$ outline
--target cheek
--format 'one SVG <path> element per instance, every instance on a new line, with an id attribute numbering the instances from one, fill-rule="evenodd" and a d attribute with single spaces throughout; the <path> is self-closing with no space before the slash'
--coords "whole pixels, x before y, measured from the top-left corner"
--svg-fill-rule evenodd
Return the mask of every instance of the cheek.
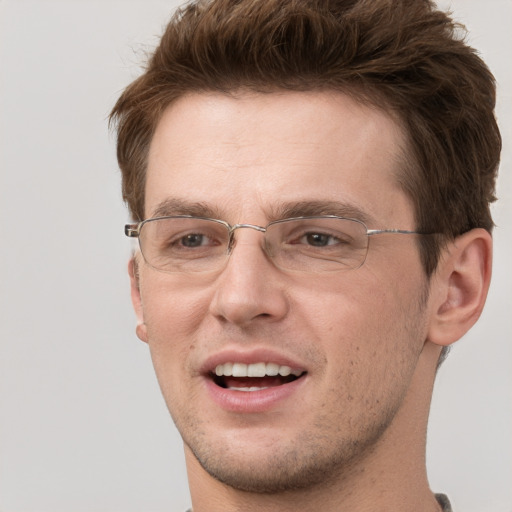
<path id="1" fill-rule="evenodd" d="M 313 283 L 295 283 L 296 293 L 290 294 L 295 304 L 296 318 L 308 319 L 327 332 L 337 334 L 344 338 L 348 336 L 355 335 L 362 330 L 379 330 L 379 324 L 389 316 L 391 310 L 397 307 L 399 303 L 406 303 L 406 293 L 394 283 L 385 281 L 382 276 L 376 275 L 362 269 L 354 271 L 321 278 Z"/>
<path id="2" fill-rule="evenodd" d="M 357 375 L 370 381 L 379 379 L 392 372 L 401 373 L 413 366 L 422 348 L 426 335 L 426 317 L 424 303 L 424 288 L 417 285 L 418 278 L 417 274 L 414 286 L 411 279 L 399 278 L 392 279 L 390 274 L 383 273 L 379 275 L 368 270 L 357 274 L 341 276 L 337 286 L 333 286 L 333 281 L 316 287 L 315 293 L 311 293 L 311 288 L 303 287 L 301 299 L 296 302 L 296 317 L 301 319 L 303 331 L 315 333 L 315 340 L 325 353 L 330 364 L 329 371 L 347 375 Z"/>
<path id="3" fill-rule="evenodd" d="M 156 344 L 168 344 L 184 336 L 190 335 L 197 327 L 206 313 L 208 307 L 204 289 L 196 289 L 188 288 L 185 294 L 182 288 L 173 281 L 164 276 L 158 275 L 144 281 L 141 291 L 144 320 L 147 326 L 150 340 Z"/>
<path id="4" fill-rule="evenodd" d="M 403 400 L 413 376 L 425 337 L 423 315 L 412 295 L 407 300 L 403 290 L 392 286 L 385 287 L 374 281 L 371 285 L 361 282 L 358 290 L 347 292 L 340 288 L 337 294 L 323 296 L 323 306 L 319 305 L 314 315 L 308 317 L 313 324 L 304 327 L 316 332 L 316 341 L 321 346 L 327 362 L 323 379 L 324 387 L 322 395 L 326 404 L 339 404 L 330 414 L 326 407 L 323 413 L 327 418 L 331 413 L 338 419 L 340 426 L 351 420 L 354 425 L 367 424 L 371 417 L 383 417 L 382 422 L 386 423 Z"/>
<path id="5" fill-rule="evenodd" d="M 165 390 L 175 390 L 183 382 L 187 369 L 187 361 L 191 360 L 196 349 L 196 334 L 205 316 L 207 309 L 207 302 L 201 293 L 193 293 L 189 291 L 185 293 L 175 290 L 159 276 L 159 282 L 151 283 L 147 280 L 141 290 L 144 316 L 148 337 L 148 342 L 153 363 L 160 386 L 165 395 Z"/>

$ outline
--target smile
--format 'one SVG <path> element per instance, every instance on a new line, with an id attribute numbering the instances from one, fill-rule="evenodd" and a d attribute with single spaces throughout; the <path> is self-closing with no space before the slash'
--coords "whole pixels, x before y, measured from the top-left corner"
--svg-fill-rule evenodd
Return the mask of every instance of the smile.
<path id="1" fill-rule="evenodd" d="M 301 369 L 295 369 L 288 366 L 275 363 L 270 363 L 260 362 L 247 364 L 243 363 L 226 362 L 222 364 L 218 364 L 215 368 L 213 379 L 216 385 L 232 391 L 253 392 L 260 391 L 290 383 L 302 377 L 306 372 Z"/>

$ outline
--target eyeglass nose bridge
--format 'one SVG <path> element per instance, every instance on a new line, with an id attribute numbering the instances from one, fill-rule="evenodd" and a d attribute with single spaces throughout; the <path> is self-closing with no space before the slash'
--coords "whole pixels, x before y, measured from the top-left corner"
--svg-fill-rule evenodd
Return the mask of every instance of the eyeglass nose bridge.
<path id="1" fill-rule="evenodd" d="M 234 234 L 237 229 L 244 228 L 253 229 L 262 233 L 266 233 L 267 229 L 266 227 L 250 224 L 236 224 L 229 227 L 229 239 L 228 244 L 227 253 L 230 254 L 235 244 Z"/>

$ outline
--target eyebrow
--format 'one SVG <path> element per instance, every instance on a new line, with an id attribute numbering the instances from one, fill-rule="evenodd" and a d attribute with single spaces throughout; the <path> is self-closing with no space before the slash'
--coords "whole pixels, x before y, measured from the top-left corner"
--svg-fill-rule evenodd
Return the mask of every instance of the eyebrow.
<path id="1" fill-rule="evenodd" d="M 219 219 L 221 215 L 219 210 L 208 204 L 203 202 L 192 202 L 177 198 L 168 198 L 159 203 L 153 211 L 151 217 L 161 217 L 179 215 L 188 215 L 198 217 L 202 217 L 215 218 Z"/>
<path id="2" fill-rule="evenodd" d="M 356 205 L 337 201 L 313 200 L 309 201 L 288 202 L 271 209 L 271 220 L 279 220 L 287 218 L 299 217 L 320 216 L 329 215 L 356 219 L 366 223 L 370 222 L 372 218 L 360 208 Z"/>
<path id="3" fill-rule="evenodd" d="M 357 219 L 367 224 L 374 219 L 359 207 L 353 204 L 335 201 L 319 200 L 287 202 L 269 208 L 267 217 L 269 222 L 289 218 L 319 216 L 329 215 Z M 219 219 L 224 218 L 221 210 L 205 202 L 193 202 L 178 198 L 171 197 L 164 200 L 156 206 L 150 218 L 180 215 L 186 215 Z M 239 222 L 245 222 L 242 218 Z"/>

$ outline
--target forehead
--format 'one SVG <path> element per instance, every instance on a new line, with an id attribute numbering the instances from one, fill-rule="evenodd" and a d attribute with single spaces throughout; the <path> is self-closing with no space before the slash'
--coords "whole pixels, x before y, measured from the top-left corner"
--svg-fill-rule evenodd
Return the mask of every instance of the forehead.
<path id="1" fill-rule="evenodd" d="M 391 218 L 397 213 L 405 213 L 411 208 L 396 179 L 405 142 L 403 133 L 397 122 L 384 111 L 360 103 L 341 93 L 316 92 L 246 93 L 234 95 L 208 93 L 187 95 L 168 107 L 157 126 L 149 152 L 145 195 L 146 217 L 154 216 L 164 203 L 201 205 L 218 216 L 252 216 L 242 221 L 269 220 L 283 204 L 304 203 L 337 203 L 364 213 L 370 219 Z M 239 218 L 226 220 L 239 222 Z"/>

